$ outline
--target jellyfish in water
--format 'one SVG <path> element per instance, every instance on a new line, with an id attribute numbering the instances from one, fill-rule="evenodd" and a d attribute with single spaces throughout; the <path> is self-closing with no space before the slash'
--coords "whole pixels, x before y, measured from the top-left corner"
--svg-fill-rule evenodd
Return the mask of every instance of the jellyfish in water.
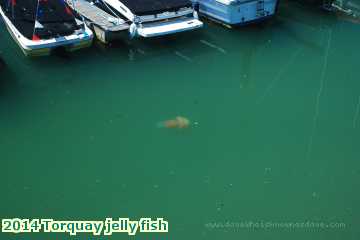
<path id="1" fill-rule="evenodd" d="M 181 129 L 188 128 L 190 126 L 190 122 L 187 118 L 179 116 L 178 116 L 174 119 L 167 120 L 159 123 L 158 122 L 158 127 L 161 128 L 174 128 Z"/>

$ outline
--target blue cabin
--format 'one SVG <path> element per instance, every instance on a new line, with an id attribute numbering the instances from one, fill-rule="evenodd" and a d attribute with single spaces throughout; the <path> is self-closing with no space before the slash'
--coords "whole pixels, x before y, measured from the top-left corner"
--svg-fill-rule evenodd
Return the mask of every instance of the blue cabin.
<path id="1" fill-rule="evenodd" d="M 227 25 L 241 25 L 264 20 L 275 15 L 277 8 L 279 0 L 193 0 L 193 4 L 194 3 L 199 13 L 204 16 Z"/>

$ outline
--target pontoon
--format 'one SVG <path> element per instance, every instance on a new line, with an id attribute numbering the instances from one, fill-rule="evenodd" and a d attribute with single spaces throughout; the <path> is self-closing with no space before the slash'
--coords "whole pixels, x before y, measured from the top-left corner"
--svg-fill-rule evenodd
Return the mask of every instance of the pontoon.
<path id="1" fill-rule="evenodd" d="M 89 46 L 91 45 L 93 37 L 91 30 L 84 25 L 81 21 L 75 19 L 73 13 L 63 0 L 23 0 L 19 1 L 11 0 L 0 0 L 0 13 L 11 35 L 23 51 L 28 56 L 38 56 L 49 55 L 55 49 L 63 48 L 67 51 L 72 51 Z"/>
<path id="2" fill-rule="evenodd" d="M 275 15 L 277 8 L 279 0 L 192 0 L 194 3 L 200 14 L 211 19 L 221 23 L 227 26 L 247 24 L 250 23 L 263 20 L 271 17 Z"/>
<path id="3" fill-rule="evenodd" d="M 131 36 L 153 37 L 176 33 L 179 32 L 187 31 L 199 28 L 203 26 L 202 22 L 198 20 L 198 14 L 194 9 L 191 0 L 101 0 L 111 11 L 121 15 L 131 22 L 129 30 Z"/>

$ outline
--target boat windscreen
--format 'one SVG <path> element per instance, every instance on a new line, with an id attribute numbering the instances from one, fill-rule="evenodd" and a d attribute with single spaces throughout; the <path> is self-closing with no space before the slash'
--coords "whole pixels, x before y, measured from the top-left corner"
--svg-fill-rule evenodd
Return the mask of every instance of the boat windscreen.
<path id="1" fill-rule="evenodd" d="M 75 30 L 79 28 L 76 23 L 74 15 L 72 11 L 65 2 L 65 0 L 0 0 L 0 5 L 7 16 L 15 26 L 26 38 L 35 40 L 42 39 L 48 39 L 56 37 L 65 36 L 73 34 Z"/>
<path id="2" fill-rule="evenodd" d="M 184 7 L 191 7 L 192 5 L 191 1 L 189 0 L 118 0 L 121 2 L 131 10 L 133 14 L 140 16 L 143 15 L 149 15 L 156 14 L 168 11 L 176 11 Z"/>

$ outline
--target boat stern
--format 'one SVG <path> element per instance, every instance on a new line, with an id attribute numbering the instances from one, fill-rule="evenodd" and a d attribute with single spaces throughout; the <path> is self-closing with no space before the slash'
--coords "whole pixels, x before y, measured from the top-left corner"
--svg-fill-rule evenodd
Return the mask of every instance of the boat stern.
<path id="1" fill-rule="evenodd" d="M 138 26 L 137 25 L 136 31 L 137 35 L 147 38 L 160 36 L 178 33 L 192 30 L 197 29 L 203 27 L 203 23 L 201 21 L 194 17 L 179 17 L 181 18 L 170 19 L 164 20 L 166 21 L 151 22 L 143 23 Z"/>
<path id="2" fill-rule="evenodd" d="M 216 20 L 229 25 L 236 25 L 247 24 L 253 22 L 260 21 L 275 15 L 278 3 L 279 0 L 215 0 L 193 0 L 198 6 L 200 14 L 207 16 L 212 19 Z"/>
<path id="3" fill-rule="evenodd" d="M 72 35 L 46 40 L 38 40 L 36 41 L 23 38 L 17 41 L 25 55 L 31 57 L 47 56 L 56 50 L 61 48 L 68 52 L 74 52 L 74 51 L 89 47 L 92 45 L 93 38 L 93 34 L 91 30 L 87 27 L 76 33 Z"/>

